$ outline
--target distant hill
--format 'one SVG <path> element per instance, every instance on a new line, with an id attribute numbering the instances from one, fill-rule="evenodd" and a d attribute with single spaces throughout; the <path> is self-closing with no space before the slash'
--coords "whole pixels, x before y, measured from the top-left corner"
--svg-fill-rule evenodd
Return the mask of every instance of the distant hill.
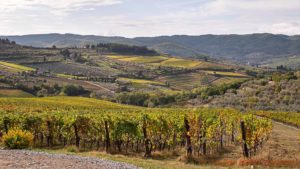
<path id="1" fill-rule="evenodd" d="M 118 43 L 132 45 L 144 45 L 154 49 L 162 53 L 166 53 L 172 55 L 177 55 L 189 57 L 194 57 L 200 55 L 208 55 L 215 58 L 223 58 L 241 63 L 262 64 L 266 65 L 274 59 L 283 58 L 290 56 L 300 56 L 300 36 L 298 35 L 293 36 L 269 34 L 265 33 L 263 34 L 231 35 L 204 35 L 196 36 L 178 35 L 170 36 L 148 37 L 127 38 L 121 37 L 109 37 L 89 35 L 61 34 L 43 34 L 35 35 L 13 36 L 2 36 L 1 38 L 7 38 L 20 44 L 39 47 L 50 47 L 55 44 L 58 47 L 83 46 L 87 44 L 106 43 Z"/>

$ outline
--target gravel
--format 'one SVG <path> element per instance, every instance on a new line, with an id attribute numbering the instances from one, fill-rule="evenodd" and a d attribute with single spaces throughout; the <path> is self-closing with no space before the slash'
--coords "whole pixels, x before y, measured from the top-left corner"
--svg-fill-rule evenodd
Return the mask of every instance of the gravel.
<path id="1" fill-rule="evenodd" d="M 0 150 L 0 169 L 19 169 L 23 168 L 30 169 L 84 169 L 136 169 L 140 168 L 130 164 L 121 162 L 117 162 L 93 157 L 85 157 L 73 155 L 58 154 L 54 154 L 43 152 L 37 152 L 26 150 Z"/>

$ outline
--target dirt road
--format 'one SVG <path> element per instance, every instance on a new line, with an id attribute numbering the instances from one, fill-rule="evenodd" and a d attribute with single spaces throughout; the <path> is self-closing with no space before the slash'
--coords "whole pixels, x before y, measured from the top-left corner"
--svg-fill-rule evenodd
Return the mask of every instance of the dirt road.
<path id="1" fill-rule="evenodd" d="M 299 160 L 300 163 L 300 129 L 280 123 L 276 122 L 273 122 L 273 130 L 269 140 L 264 146 L 263 151 L 263 155 L 270 157 L 268 158 L 283 159 L 288 159 Z"/>
<path id="2" fill-rule="evenodd" d="M 107 160 L 91 157 L 84 157 L 72 155 L 55 154 L 51 154 L 42 152 L 36 152 L 25 150 L 0 150 L 0 169 L 23 169 L 27 168 L 34 169 L 39 169 L 43 168 L 48 169 L 135 169 L 139 168 L 129 164 Z"/>

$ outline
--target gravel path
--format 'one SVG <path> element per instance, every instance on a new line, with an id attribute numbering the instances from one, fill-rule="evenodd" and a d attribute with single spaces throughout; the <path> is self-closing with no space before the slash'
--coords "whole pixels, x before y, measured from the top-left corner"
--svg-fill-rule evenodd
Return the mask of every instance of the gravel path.
<path id="1" fill-rule="evenodd" d="M 116 162 L 92 157 L 84 157 L 72 155 L 57 154 L 53 154 L 42 152 L 37 152 L 26 150 L 0 150 L 0 169 L 25 169 L 23 168 L 32 169 L 72 169 L 138 169 L 138 167 L 128 164 L 120 162 Z"/>

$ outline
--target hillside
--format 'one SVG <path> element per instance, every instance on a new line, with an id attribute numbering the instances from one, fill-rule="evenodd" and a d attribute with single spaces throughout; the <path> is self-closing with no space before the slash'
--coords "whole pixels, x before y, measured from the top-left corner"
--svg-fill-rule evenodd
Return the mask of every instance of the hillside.
<path id="1" fill-rule="evenodd" d="M 243 110 L 271 110 L 293 112 L 300 112 L 300 81 L 299 76 L 297 79 L 296 73 L 276 73 L 271 76 L 267 78 L 261 79 L 257 79 L 251 80 L 242 84 L 238 89 L 234 90 L 229 90 L 223 95 L 216 96 L 209 99 L 204 103 L 199 99 L 195 99 L 190 101 L 190 103 L 196 106 L 203 104 L 213 107 L 228 107 L 235 108 Z"/>
<path id="2" fill-rule="evenodd" d="M 241 63 L 260 64 L 265 64 L 272 63 L 272 60 L 280 58 L 283 59 L 280 63 L 289 66 L 286 62 L 285 56 L 294 56 L 299 57 L 300 51 L 300 40 L 297 36 L 293 36 L 269 34 L 258 34 L 236 35 L 206 35 L 194 36 L 178 35 L 172 36 L 150 37 L 125 38 L 123 37 L 108 37 L 89 35 L 59 34 L 42 34 L 38 35 L 10 36 L 5 37 L 24 45 L 43 47 L 51 47 L 53 44 L 59 47 L 76 46 L 84 46 L 85 44 L 108 43 L 119 43 L 133 45 L 144 45 L 154 49 L 161 53 L 165 53 L 177 56 L 196 57 L 206 55 L 216 58 L 220 58 L 227 59 Z"/>
<path id="3" fill-rule="evenodd" d="M 9 89 L 15 90 L 19 89 L 36 96 L 46 96 L 63 95 L 66 87 L 78 86 L 80 91 L 77 95 L 99 98 L 103 98 L 116 101 L 119 94 L 128 94 L 131 92 L 137 92 L 144 93 L 149 97 L 153 95 L 166 97 L 166 100 L 174 100 L 175 94 L 184 90 L 191 90 L 195 87 L 229 83 L 244 80 L 252 77 L 247 74 L 247 70 L 241 66 L 213 60 L 209 59 L 196 59 L 163 55 L 156 52 L 145 47 L 116 44 L 106 44 L 88 45 L 83 48 L 37 48 L 18 45 L 7 40 L 3 40 L 6 44 L 0 44 L 1 49 L 0 54 L 0 82 L 5 84 L 2 88 L 6 91 Z M 148 106 L 152 105 L 153 99 L 148 98 L 138 105 Z M 14 96 L 14 93 L 5 92 L 2 96 Z"/>

